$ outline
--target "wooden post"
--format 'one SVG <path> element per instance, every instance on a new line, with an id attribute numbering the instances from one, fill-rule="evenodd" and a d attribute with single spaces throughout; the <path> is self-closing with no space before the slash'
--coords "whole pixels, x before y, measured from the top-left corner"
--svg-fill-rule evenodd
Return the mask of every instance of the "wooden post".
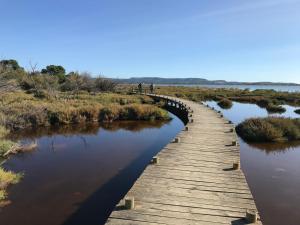
<path id="1" fill-rule="evenodd" d="M 237 146 L 237 141 L 232 141 L 232 146 Z"/>
<path id="2" fill-rule="evenodd" d="M 233 163 L 233 170 L 239 170 L 240 168 L 240 162 L 235 162 L 237 163 Z"/>
<path id="3" fill-rule="evenodd" d="M 189 127 L 187 125 L 185 128 L 185 131 L 188 131 L 189 129 Z"/>
<path id="4" fill-rule="evenodd" d="M 178 137 L 177 136 L 174 140 L 174 143 L 179 143 L 180 142 L 180 138 Z"/>
<path id="5" fill-rule="evenodd" d="M 134 209 L 135 205 L 134 197 L 126 197 L 125 200 L 125 208 L 129 210 Z"/>
<path id="6" fill-rule="evenodd" d="M 220 117 L 223 118 L 223 114 L 220 114 Z"/>
<path id="7" fill-rule="evenodd" d="M 192 123 L 195 121 L 192 119 L 190 119 L 189 122 Z"/>
<path id="8" fill-rule="evenodd" d="M 258 219 L 258 215 L 257 211 L 248 209 L 246 212 L 246 221 L 249 223 L 256 223 Z"/>
<path id="9" fill-rule="evenodd" d="M 152 164 L 158 164 L 159 162 L 159 157 L 158 156 L 154 156 L 151 161 Z"/>
<path id="10" fill-rule="evenodd" d="M 234 131 L 233 127 L 232 129 L 231 127 L 230 132 L 233 133 Z"/>
<path id="11" fill-rule="evenodd" d="M 230 120 L 227 122 L 230 124 L 232 124 L 232 121 Z"/>

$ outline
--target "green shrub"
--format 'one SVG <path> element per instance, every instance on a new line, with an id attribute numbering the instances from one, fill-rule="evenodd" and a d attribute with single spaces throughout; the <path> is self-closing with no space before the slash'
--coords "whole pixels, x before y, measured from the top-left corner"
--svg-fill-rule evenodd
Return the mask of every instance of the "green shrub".
<path id="1" fill-rule="evenodd" d="M 280 114 L 285 112 L 286 110 L 285 108 L 279 105 L 275 105 L 271 103 L 272 104 L 267 105 L 266 110 L 270 113 L 280 113 Z"/>
<path id="2" fill-rule="evenodd" d="M 271 104 L 271 100 L 269 99 L 261 99 L 259 100 L 258 100 L 256 104 L 262 108 L 266 108 L 267 106 Z"/>
<path id="3" fill-rule="evenodd" d="M 224 98 L 222 99 L 218 102 L 218 104 L 219 106 L 224 109 L 230 109 L 232 106 L 233 105 L 231 100 Z"/>
<path id="4" fill-rule="evenodd" d="M 246 120 L 238 125 L 236 128 L 237 133 L 245 140 L 251 142 L 266 142 L 287 141 L 300 140 L 300 119 L 294 119 L 278 117 L 269 117 L 267 118 L 254 118 Z"/>
<path id="5" fill-rule="evenodd" d="M 300 114 L 300 109 L 296 109 L 294 112 L 298 114 Z"/>

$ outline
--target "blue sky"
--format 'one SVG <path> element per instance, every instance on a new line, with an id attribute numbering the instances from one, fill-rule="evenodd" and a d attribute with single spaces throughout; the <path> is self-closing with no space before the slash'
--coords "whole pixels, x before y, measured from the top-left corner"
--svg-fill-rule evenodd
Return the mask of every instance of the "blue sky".
<path id="1" fill-rule="evenodd" d="M 300 0 L 136 0 L 87 0 L 83 1 L 73 0 L 0 0 L 1 13 L 0 18 L 0 58 L 16 58 L 25 68 L 29 67 L 29 62 L 37 63 L 39 69 L 49 64 L 57 64 L 62 65 L 68 70 L 88 71 L 94 74 L 102 74 L 109 77 L 158 76 L 165 77 L 200 77 L 210 79 L 220 79 L 240 81 L 267 81 L 300 82 Z"/>

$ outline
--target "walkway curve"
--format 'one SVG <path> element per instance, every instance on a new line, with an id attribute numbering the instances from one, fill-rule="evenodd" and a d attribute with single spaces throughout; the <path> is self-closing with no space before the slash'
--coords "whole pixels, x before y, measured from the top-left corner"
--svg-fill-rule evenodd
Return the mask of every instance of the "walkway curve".
<path id="1" fill-rule="evenodd" d="M 181 99 L 158 95 L 148 95 L 154 98 L 165 101 L 170 106 L 175 107 L 190 119 L 188 125 L 173 141 L 163 148 L 147 167 L 128 193 L 111 214 L 107 221 L 107 225 L 134 225 L 153 224 L 184 225 L 188 224 L 211 225 L 217 225 L 228 224 L 235 225 L 250 224 L 252 219 L 256 216 L 257 209 L 243 172 L 239 168 L 240 154 L 236 136 L 233 125 L 219 113 L 202 104 Z M 254 224 L 263 224 L 259 220 Z"/>

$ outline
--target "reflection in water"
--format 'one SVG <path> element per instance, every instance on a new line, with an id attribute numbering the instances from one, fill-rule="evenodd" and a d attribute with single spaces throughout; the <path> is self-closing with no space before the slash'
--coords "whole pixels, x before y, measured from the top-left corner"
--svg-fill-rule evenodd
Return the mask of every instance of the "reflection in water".
<path id="1" fill-rule="evenodd" d="M 38 145 L 37 151 L 27 154 L 20 154 L 12 157 L 4 163 L 4 167 L 13 171 L 25 173 L 24 179 L 18 184 L 9 188 L 9 198 L 13 203 L 0 210 L 0 224 L 13 225 L 27 224 L 34 225 L 54 225 L 103 224 L 116 204 L 127 192 L 150 161 L 185 125 L 176 116 L 169 123 L 155 122 L 120 122 L 104 125 L 100 127 L 94 124 L 83 125 L 75 129 L 75 126 L 60 127 L 56 129 L 50 128 L 16 133 L 13 137 L 25 141 L 36 138 Z"/>
<path id="2" fill-rule="evenodd" d="M 295 150 L 299 148 L 300 146 L 300 141 L 295 141 L 291 142 L 287 142 L 271 143 L 248 143 L 248 144 L 250 147 L 255 148 L 262 150 L 266 152 L 266 154 L 273 153 L 282 153 L 286 152 L 290 150 Z"/>
<path id="3" fill-rule="evenodd" d="M 144 129 L 149 128 L 159 128 L 164 125 L 169 123 L 171 121 L 141 121 L 137 122 L 131 121 L 118 121 L 111 123 L 101 123 L 101 126 L 99 126 L 99 123 L 85 123 L 78 125 L 53 126 L 49 127 L 41 127 L 29 129 L 25 129 L 12 133 L 9 138 L 16 140 L 20 139 L 29 138 L 27 139 L 37 138 L 45 136 L 53 136 L 61 134 L 65 136 L 80 135 L 78 134 L 85 135 L 95 135 L 99 132 L 99 128 L 110 131 L 116 131 L 121 129 L 130 131 L 134 132 L 138 132 Z"/>
<path id="4" fill-rule="evenodd" d="M 300 142 L 277 143 L 249 144 L 246 143 L 239 137 L 241 156 L 241 164 L 247 180 L 261 216 L 264 225 L 300 225 L 300 181 L 299 177 L 300 171 Z M 229 110 L 223 110 L 214 102 L 208 102 L 210 105 L 223 112 L 224 116 L 235 123 L 235 125 L 250 117 L 264 117 L 269 116 L 266 110 L 254 104 L 234 103 L 233 107 Z M 293 118 L 300 118 L 294 111 L 295 108 L 291 106 L 285 106 L 286 112 L 280 115 Z M 272 114 L 272 116 L 279 116 L 278 114 Z"/>

